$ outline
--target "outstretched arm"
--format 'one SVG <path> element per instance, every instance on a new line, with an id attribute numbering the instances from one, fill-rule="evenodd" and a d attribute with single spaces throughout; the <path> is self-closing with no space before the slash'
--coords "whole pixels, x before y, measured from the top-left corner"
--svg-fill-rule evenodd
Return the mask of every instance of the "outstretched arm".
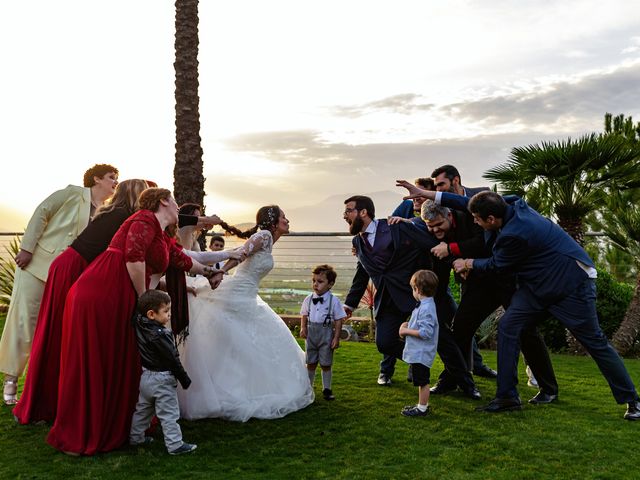
<path id="1" fill-rule="evenodd" d="M 408 195 L 402 198 L 406 199 L 405 200 L 422 197 L 431 200 L 435 200 L 436 191 L 427 190 L 420 188 L 409 182 L 405 180 L 396 180 L 396 186 L 402 187 L 407 189 Z"/>

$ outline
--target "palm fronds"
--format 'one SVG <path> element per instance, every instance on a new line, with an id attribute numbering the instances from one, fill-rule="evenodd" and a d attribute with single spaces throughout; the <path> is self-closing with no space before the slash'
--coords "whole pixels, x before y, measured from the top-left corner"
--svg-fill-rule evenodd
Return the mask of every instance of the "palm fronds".
<path id="1" fill-rule="evenodd" d="M 5 249 L 8 258 L 0 258 L 0 305 L 8 305 L 10 301 L 13 288 L 16 264 L 13 259 L 19 251 L 20 242 L 18 237 L 15 237 Z"/>

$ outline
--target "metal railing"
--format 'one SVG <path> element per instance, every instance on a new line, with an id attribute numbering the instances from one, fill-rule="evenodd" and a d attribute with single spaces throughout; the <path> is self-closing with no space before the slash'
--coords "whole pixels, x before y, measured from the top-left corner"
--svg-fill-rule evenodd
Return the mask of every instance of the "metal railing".
<path id="1" fill-rule="evenodd" d="M 351 234 L 340 232 L 295 232 L 281 238 L 274 244 L 273 253 L 276 267 L 262 280 L 260 294 L 272 307 L 288 313 L 297 313 L 305 296 L 311 293 L 311 271 L 315 265 L 327 263 L 333 266 L 338 275 L 333 291 L 342 301 L 351 284 L 357 261 L 351 250 Z M 0 257 L 8 258 L 7 248 L 13 238 L 22 236 L 22 232 L 0 233 Z M 240 246 L 245 240 L 234 237 L 225 237 L 225 249 Z"/>

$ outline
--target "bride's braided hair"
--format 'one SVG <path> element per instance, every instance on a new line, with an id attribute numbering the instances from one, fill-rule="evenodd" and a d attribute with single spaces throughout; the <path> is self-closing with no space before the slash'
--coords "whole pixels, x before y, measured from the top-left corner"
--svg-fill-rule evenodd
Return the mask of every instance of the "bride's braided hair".
<path id="1" fill-rule="evenodd" d="M 264 206 L 259 209 L 256 215 L 256 225 L 249 230 L 243 231 L 234 226 L 230 225 L 223 221 L 219 224 L 223 229 L 231 234 L 241 238 L 248 238 L 259 230 L 268 230 L 273 232 L 279 220 L 281 211 L 278 205 L 270 205 L 268 206 Z"/>

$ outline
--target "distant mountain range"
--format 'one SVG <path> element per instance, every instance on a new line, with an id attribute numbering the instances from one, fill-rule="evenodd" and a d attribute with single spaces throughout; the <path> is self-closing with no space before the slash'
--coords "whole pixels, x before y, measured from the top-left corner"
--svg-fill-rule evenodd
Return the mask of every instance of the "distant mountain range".
<path id="1" fill-rule="evenodd" d="M 326 232 L 348 232 L 348 227 L 343 218 L 344 200 L 348 198 L 351 194 L 337 194 L 326 198 L 318 203 L 285 210 L 287 217 L 290 221 L 290 227 L 293 232 L 311 231 Z M 394 191 L 379 191 L 363 194 L 372 198 L 376 208 L 376 217 L 383 218 L 391 214 L 402 200 L 402 194 Z"/>

